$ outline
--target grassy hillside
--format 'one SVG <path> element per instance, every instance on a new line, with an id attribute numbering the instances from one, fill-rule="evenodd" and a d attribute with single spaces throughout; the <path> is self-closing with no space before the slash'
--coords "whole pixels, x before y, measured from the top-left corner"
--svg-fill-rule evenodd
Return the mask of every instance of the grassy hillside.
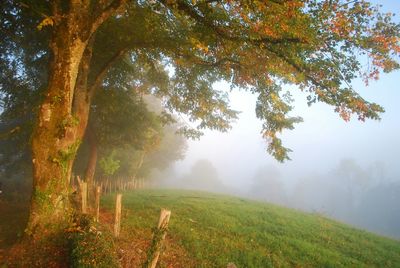
<path id="1" fill-rule="evenodd" d="M 239 267 L 400 267 L 400 242 L 368 233 L 314 214 L 307 214 L 276 206 L 233 197 L 198 192 L 166 190 L 144 190 L 123 194 L 123 207 L 122 236 L 117 243 L 124 264 L 135 268 L 145 257 L 145 252 L 151 238 L 152 229 L 157 224 L 160 207 L 171 209 L 172 213 L 165 254 L 162 258 L 162 267 L 225 267 L 231 261 Z M 103 221 L 110 221 L 114 198 L 110 195 L 104 197 L 102 205 L 107 208 L 103 215 Z"/>

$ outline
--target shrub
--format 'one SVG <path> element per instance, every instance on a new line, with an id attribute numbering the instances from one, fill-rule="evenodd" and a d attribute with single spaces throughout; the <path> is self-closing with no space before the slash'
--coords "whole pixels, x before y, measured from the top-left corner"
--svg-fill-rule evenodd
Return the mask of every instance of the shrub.
<path id="1" fill-rule="evenodd" d="M 95 224 L 90 215 L 77 215 L 71 227 L 67 230 L 69 245 L 69 253 L 70 267 L 119 267 L 119 263 L 111 234 L 103 228 L 100 232 L 100 226 Z"/>

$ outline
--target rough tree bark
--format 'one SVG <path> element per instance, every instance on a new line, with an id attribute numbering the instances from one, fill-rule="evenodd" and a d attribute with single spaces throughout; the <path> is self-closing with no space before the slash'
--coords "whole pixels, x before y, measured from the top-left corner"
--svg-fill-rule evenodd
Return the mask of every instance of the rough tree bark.
<path id="1" fill-rule="evenodd" d="M 68 223 L 71 210 L 69 203 L 69 182 L 73 161 L 86 127 L 88 117 L 90 100 L 87 84 L 87 78 L 91 55 L 90 41 L 100 25 L 124 5 L 125 0 L 101 1 L 94 9 L 89 0 L 76 1 L 70 0 L 67 7 L 59 1 L 54 1 L 52 5 L 52 35 L 49 46 L 52 54 L 49 69 L 49 79 L 46 94 L 38 112 L 38 117 L 32 138 L 33 174 L 33 195 L 31 201 L 31 210 L 26 234 L 31 234 L 37 237 L 62 230 Z"/>

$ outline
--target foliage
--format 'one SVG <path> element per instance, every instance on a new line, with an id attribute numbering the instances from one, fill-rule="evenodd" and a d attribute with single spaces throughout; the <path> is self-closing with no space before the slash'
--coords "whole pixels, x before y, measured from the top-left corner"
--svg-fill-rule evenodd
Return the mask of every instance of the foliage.
<path id="1" fill-rule="evenodd" d="M 70 267 L 119 267 L 119 265 L 111 234 L 104 230 L 100 231 L 99 227 L 95 225 L 92 218 L 88 215 L 78 215 L 73 223 L 72 227 L 66 230 L 69 243 L 69 249 Z"/>
<path id="2" fill-rule="evenodd" d="M 263 135 L 268 142 L 268 152 L 281 161 L 288 159 L 289 149 L 284 147 L 278 136 L 282 131 L 293 128 L 301 119 L 290 114 L 292 107 L 283 89 L 290 85 L 297 85 L 307 96 L 309 104 L 319 101 L 332 106 L 345 121 L 354 113 L 360 120 L 377 119 L 384 108 L 364 100 L 350 84 L 355 78 L 362 78 L 367 82 L 378 78 L 380 72 L 390 72 L 398 68 L 400 26 L 392 21 L 393 14 L 384 14 L 367 1 L 324 0 L 262 1 L 222 1 L 161 0 L 157 1 L 112 1 L 116 5 L 120 4 L 123 11 L 117 16 L 111 17 L 97 30 L 93 46 L 88 45 L 88 49 L 94 49 L 87 78 L 89 87 L 94 84 L 103 67 L 108 67 L 100 84 L 115 86 L 120 89 L 134 89 L 138 92 L 153 94 L 162 98 L 165 105 L 170 111 L 187 114 L 189 119 L 197 127 L 183 126 L 181 132 L 197 138 L 205 127 L 225 131 L 230 128 L 230 122 L 237 117 L 237 112 L 230 109 L 227 94 L 213 88 L 213 84 L 220 80 L 230 81 L 232 88 L 244 88 L 259 96 L 257 104 L 257 117 L 263 120 Z M 4 106 L 8 108 L 21 96 L 6 83 L 9 77 L 17 79 L 21 85 L 28 81 L 36 86 L 30 90 L 36 97 L 40 89 L 46 88 L 47 64 L 50 55 L 47 45 L 53 29 L 57 29 L 58 23 L 69 16 L 65 8 L 51 8 L 49 4 L 26 1 L 20 5 L 11 1 L 2 1 L 4 17 L 0 23 L 4 34 L 2 65 L 7 72 L 1 78 Z M 52 16 L 54 9 L 65 13 L 59 17 Z M 96 15 L 96 5 L 88 5 Z M 40 31 L 33 29 L 46 24 Z"/>
<path id="3" fill-rule="evenodd" d="M 112 151 L 110 155 L 106 157 L 102 157 L 100 160 L 99 164 L 104 174 L 109 176 L 112 175 L 119 169 L 120 165 L 120 161 L 116 159 L 115 158 L 115 151 Z"/>
<path id="4" fill-rule="evenodd" d="M 0 68 L 2 71 L 0 75 L 0 146 L 1 150 L 0 159 L 1 172 L 0 176 L 7 180 L 11 177 L 18 184 L 28 184 L 25 179 L 31 176 L 31 164 L 30 137 L 35 121 L 34 119 L 37 107 L 40 102 L 47 83 L 47 65 L 49 56 L 46 52 L 49 33 L 44 31 L 37 32 L 27 25 L 38 22 L 34 11 L 27 9 L 21 10 L 17 7 L 12 5 L 12 1 L 1 1 L 0 6 L 2 13 L 0 17 L 0 31 L 3 37 L 0 46 Z M 21 12 L 20 16 L 16 16 L 16 12 Z M 7 184 L 12 184 L 11 180 Z"/>
<path id="5" fill-rule="evenodd" d="M 96 141 L 100 147 L 117 148 L 128 144 L 132 145 L 137 149 L 142 149 L 147 146 L 150 147 L 155 143 L 155 135 L 161 129 L 162 123 L 161 119 L 154 112 L 150 111 L 140 95 L 132 89 L 127 91 L 122 88 L 115 88 L 108 86 L 101 89 L 94 98 L 90 116 L 90 123 L 96 136 Z"/>
<path id="6" fill-rule="evenodd" d="M 138 174 L 142 177 L 147 177 L 152 169 L 164 170 L 170 166 L 174 162 L 183 159 L 185 152 L 187 148 L 186 137 L 176 132 L 180 131 L 180 124 L 169 124 L 171 125 L 166 125 L 161 129 L 162 134 L 162 138 L 159 143 L 157 147 L 146 153 L 143 164 Z"/>
<path id="7" fill-rule="evenodd" d="M 365 1 L 346 2 L 338 0 L 326 1 L 251 1 L 227 1 L 209 3 L 201 1 L 192 2 L 188 1 L 161 1 L 169 10 L 155 4 L 164 15 L 171 14 L 171 20 L 176 20 L 183 29 L 186 37 L 180 39 L 184 44 L 171 60 L 175 65 L 176 78 L 179 82 L 176 92 L 182 92 L 181 96 L 172 96 L 169 103 L 184 111 L 186 103 L 191 101 L 192 92 L 196 91 L 191 85 L 195 84 L 204 87 L 201 98 L 207 96 L 206 84 L 196 76 L 208 76 L 209 81 L 216 79 L 225 79 L 231 82 L 233 87 L 249 88 L 252 92 L 259 95 L 257 106 L 257 117 L 263 120 L 263 136 L 269 141 L 268 151 L 281 161 L 288 158 L 289 149 L 285 148 L 277 135 L 285 129 L 292 129 L 301 118 L 288 115 L 292 108 L 288 99 L 284 97 L 282 85 L 295 84 L 308 94 L 308 104 L 320 101 L 336 107 L 335 109 L 345 120 L 349 120 L 351 112 L 357 114 L 360 120 L 367 118 L 378 119 L 382 108 L 361 98 L 350 85 L 350 81 L 359 75 L 375 78 L 374 72 L 395 70 L 399 67 L 396 56 L 399 52 L 399 26 L 391 22 L 391 14 L 380 14 L 378 10 Z M 373 67 L 364 71 L 358 54 L 366 55 Z M 184 81 L 188 83 L 184 89 L 179 87 L 179 83 Z M 193 68 L 189 74 L 188 68 Z"/>
<path id="8" fill-rule="evenodd" d="M 162 265 L 177 267 L 225 267 L 230 261 L 239 267 L 394 267 L 398 267 L 400 242 L 366 232 L 323 217 L 317 214 L 304 213 L 294 210 L 235 197 L 189 191 L 167 190 L 156 190 L 136 191 L 124 195 L 124 208 L 135 212 L 125 218 L 122 233 L 131 243 L 143 244 L 143 235 L 151 241 L 151 230 L 157 221 L 160 207 L 166 207 L 172 211 L 167 237 L 167 241 L 173 241 L 166 249 L 161 257 Z M 111 212 L 113 207 L 113 196 L 104 196 L 104 203 Z M 176 245 L 183 247 L 178 256 L 173 250 Z M 179 261 L 184 260 L 188 262 L 175 265 Z"/>
<path id="9" fill-rule="evenodd" d="M 165 112 L 159 99 L 148 96 L 143 97 L 139 97 L 136 92 L 103 88 L 95 97 L 90 119 L 91 129 L 95 136 L 95 141 L 99 149 L 99 157 L 106 155 L 112 150 L 114 153 L 114 157 L 119 160 L 120 168 L 113 174 L 119 176 L 127 176 L 129 177 L 138 175 L 145 178 L 152 168 L 164 169 L 172 162 L 183 157 L 183 152 L 185 148 L 185 138 L 176 134 L 179 125 L 175 123 L 175 119 L 169 114 Z"/>
<path id="10" fill-rule="evenodd" d="M 100 158 L 100 165 L 102 173 L 108 176 L 117 174 L 130 176 L 137 173 L 137 163 L 141 159 L 135 159 L 138 154 L 142 151 L 150 151 L 155 149 L 159 144 L 162 137 L 161 130 L 163 122 L 161 118 L 156 114 L 148 109 L 147 105 L 143 100 L 136 92 L 131 90 L 115 89 L 108 87 L 104 87 L 96 96 L 91 111 L 89 124 L 92 137 L 89 137 L 89 143 L 99 148 L 97 151 Z M 104 168 L 105 160 L 110 153 L 118 161 L 118 167 L 112 172 L 105 172 Z"/>
<path id="11" fill-rule="evenodd" d="M 152 136 L 146 138 L 141 142 L 145 147 L 139 149 L 137 143 L 126 144 L 115 149 L 115 158 L 120 161 L 120 168 L 113 174 L 117 176 L 128 177 L 137 176 L 145 179 L 153 169 L 163 170 L 170 166 L 173 162 L 183 158 L 184 153 L 186 149 L 186 138 L 176 133 L 179 125 L 169 125 L 165 126 Z M 108 146 L 103 148 L 106 153 L 109 148 Z"/>

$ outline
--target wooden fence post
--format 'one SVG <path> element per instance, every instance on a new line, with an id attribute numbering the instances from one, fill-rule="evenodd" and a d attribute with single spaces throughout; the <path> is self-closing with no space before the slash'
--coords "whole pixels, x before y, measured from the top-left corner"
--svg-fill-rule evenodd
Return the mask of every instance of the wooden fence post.
<path id="1" fill-rule="evenodd" d="M 85 182 L 81 182 L 80 186 L 81 192 L 81 199 L 82 209 L 82 213 L 86 214 L 87 212 L 87 192 L 88 194 L 87 183 Z"/>
<path id="2" fill-rule="evenodd" d="M 95 210 L 96 216 L 95 214 L 96 222 L 99 222 L 99 216 L 100 202 L 101 186 L 97 186 L 96 188 L 95 197 Z"/>
<path id="3" fill-rule="evenodd" d="M 115 210 L 114 227 L 114 236 L 117 237 L 119 236 L 121 227 L 120 228 L 121 222 L 121 213 L 122 207 L 121 202 L 122 198 L 122 194 L 117 194 L 116 197 Z"/>
<path id="4" fill-rule="evenodd" d="M 162 251 L 163 244 L 166 236 L 169 221 L 171 213 L 171 211 L 165 209 L 161 209 L 160 216 L 157 229 L 153 235 L 153 240 L 151 245 L 148 251 L 147 257 L 147 261 L 143 267 L 150 268 L 155 268 L 157 264 Z"/>

